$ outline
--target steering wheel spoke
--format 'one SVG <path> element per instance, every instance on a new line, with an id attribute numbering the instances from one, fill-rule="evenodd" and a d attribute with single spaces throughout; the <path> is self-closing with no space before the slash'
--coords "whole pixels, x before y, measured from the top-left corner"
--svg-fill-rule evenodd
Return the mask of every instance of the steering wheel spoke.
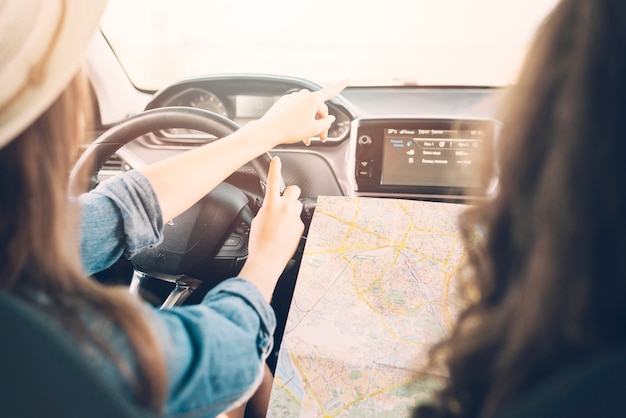
<path id="1" fill-rule="evenodd" d="M 174 288 L 160 307 L 160 309 L 166 309 L 171 308 L 175 306 L 181 305 L 191 294 L 194 291 L 202 284 L 201 280 L 191 278 L 189 277 L 183 276 L 175 282 L 175 286 Z"/>

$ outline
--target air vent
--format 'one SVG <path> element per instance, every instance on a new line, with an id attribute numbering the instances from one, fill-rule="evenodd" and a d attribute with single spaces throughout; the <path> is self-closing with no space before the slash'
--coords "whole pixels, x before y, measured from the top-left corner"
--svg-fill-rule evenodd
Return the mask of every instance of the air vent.
<path id="1" fill-rule="evenodd" d="M 113 154 L 104 164 L 102 168 L 102 170 L 119 172 L 123 171 L 127 171 L 124 168 L 124 162 L 117 154 Z"/>
<path id="2" fill-rule="evenodd" d="M 122 159 L 116 154 L 113 154 L 104 164 L 100 170 L 98 176 L 100 181 L 104 180 L 108 178 L 129 170 L 130 166 Z"/>
<path id="3" fill-rule="evenodd" d="M 200 132 L 177 128 L 174 129 L 160 130 L 158 136 L 153 133 L 139 137 L 137 140 L 143 145 L 148 148 L 154 149 L 185 150 L 196 148 L 207 143 L 214 142 L 217 138 L 216 136 Z"/>

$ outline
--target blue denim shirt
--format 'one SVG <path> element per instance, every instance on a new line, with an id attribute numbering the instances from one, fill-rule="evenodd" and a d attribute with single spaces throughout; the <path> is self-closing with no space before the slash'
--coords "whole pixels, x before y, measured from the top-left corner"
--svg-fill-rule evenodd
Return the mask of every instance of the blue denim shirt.
<path id="1" fill-rule="evenodd" d="M 158 310 L 144 303 L 142 310 L 155 332 L 167 364 L 169 394 L 165 408 L 165 415 L 180 417 L 211 417 L 237 406 L 248 400 L 259 385 L 264 371 L 264 362 L 271 351 L 276 320 L 274 312 L 254 285 L 240 278 L 232 278 L 223 282 L 210 291 L 200 304 L 178 307 L 167 310 Z M 81 253 L 85 269 L 91 274 L 108 267 L 124 253 L 128 258 L 143 247 L 158 244 L 162 238 L 163 221 L 156 196 L 148 180 L 139 172 L 131 171 L 102 183 L 94 190 L 80 197 L 83 215 L 82 222 Z M 106 318 L 100 318 L 90 325 L 100 335 L 108 340 L 132 367 L 134 363 L 128 342 L 122 333 Z M 106 376 L 129 390 L 129 385 L 113 362 L 100 353 L 88 353 Z"/>

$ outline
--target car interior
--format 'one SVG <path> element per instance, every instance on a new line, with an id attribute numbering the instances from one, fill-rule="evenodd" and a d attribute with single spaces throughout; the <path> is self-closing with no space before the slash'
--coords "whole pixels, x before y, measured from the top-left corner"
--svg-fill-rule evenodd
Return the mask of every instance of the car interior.
<path id="1" fill-rule="evenodd" d="M 355 78 L 339 95 L 327 102 L 330 114 L 336 117 L 325 142 L 316 137 L 308 147 L 302 143 L 278 146 L 242 167 L 187 212 L 165 225 L 165 243 L 141 252 L 130 260 L 122 257 L 113 267 L 94 276 L 103 283 L 129 285 L 129 291 L 162 308 L 197 302 L 211 288 L 224 279 L 236 276 L 246 259 L 250 223 L 262 203 L 270 155 L 282 158 L 284 183 L 300 186 L 305 230 L 299 247 L 279 282 L 272 302 L 278 321 L 274 348 L 267 365 L 275 372 L 281 341 L 318 196 L 330 196 L 418 200 L 470 205 L 494 194 L 498 187 L 497 164 L 490 159 L 498 147 L 506 146 L 506 138 L 500 138 L 499 104 L 515 76 L 491 83 L 475 79 L 447 82 L 410 73 L 410 67 L 401 71 L 395 79 L 367 81 Z M 240 65 L 233 70 L 203 71 L 182 77 L 168 73 L 163 83 L 140 83 L 132 77 L 132 65 L 174 67 L 165 53 L 149 61 L 127 64 L 118 45 L 132 37 L 134 32 L 115 34 L 112 28 L 125 25 L 114 12 L 125 7 L 113 1 L 100 31 L 91 42 L 85 61 L 93 92 L 96 122 L 85 152 L 72 171 L 71 181 L 91 169 L 91 187 L 124 171 L 140 168 L 221 138 L 262 115 L 280 96 L 303 89 L 314 91 L 337 79 L 332 72 L 315 78 L 289 69 L 308 52 L 306 43 L 299 52 L 289 48 L 284 57 L 284 71 L 256 70 L 256 65 Z M 3 299 L 1 316 L 10 315 L 21 322 L 0 332 L 17 336 L 2 357 L 2 403 L 22 411 L 16 416 L 149 416 L 126 402 L 81 361 L 79 354 L 48 327 L 44 319 L 25 307 Z M 616 353 L 615 357 L 581 367 L 556 378 L 500 415 L 504 417 L 541 416 L 593 416 L 600 398 L 609 411 L 612 402 L 618 403 L 626 374 L 623 353 Z M 138 2 L 145 18 L 134 16 L 138 32 L 149 18 L 166 27 L 166 11 L 151 12 L 146 2 Z M 530 34 L 555 1 L 536 6 L 528 25 Z M 372 55 L 358 65 L 397 66 L 392 58 Z M 242 55 L 232 34 L 219 33 L 232 55 Z M 457 73 L 467 69 L 468 54 L 456 64 Z M 31 403 L 31 393 L 48 394 L 43 402 Z M 238 15 L 234 25 L 247 24 L 253 18 Z M 337 61 L 318 65 L 341 68 L 341 56 Z M 404 2 L 403 8 L 416 11 L 420 6 Z M 342 19 L 335 14 L 330 18 L 339 29 Z M 208 26 L 217 24 L 215 16 L 205 18 Z M 215 15 L 228 12 L 216 6 Z M 359 14 L 353 11 L 349 18 L 359 20 Z M 439 43 L 442 52 L 450 40 Z M 24 366 L 26 357 L 37 361 Z M 95 160 L 95 171 L 86 164 Z M 352 39 L 337 41 L 340 47 Z M 335 37 L 346 35 L 337 28 Z M 445 72 L 437 66 L 432 74 Z M 409 54 L 395 49 L 389 53 Z M 249 62 L 260 58 L 250 55 Z M 382 18 L 394 13 L 385 11 Z M 469 9 L 459 5 L 467 15 Z"/>

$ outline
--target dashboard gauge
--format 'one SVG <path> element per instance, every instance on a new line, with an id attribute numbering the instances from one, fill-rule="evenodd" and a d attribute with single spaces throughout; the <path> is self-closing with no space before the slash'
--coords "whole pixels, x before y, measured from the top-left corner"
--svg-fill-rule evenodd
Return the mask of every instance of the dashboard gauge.
<path id="1" fill-rule="evenodd" d="M 263 84 L 245 88 L 237 84 L 215 85 L 204 83 L 198 83 L 179 90 L 169 98 L 153 101 L 155 107 L 172 106 L 197 108 L 212 112 L 229 119 L 241 126 L 264 115 L 267 110 L 283 95 L 300 90 L 295 88 L 282 91 L 276 88 L 271 88 Z M 217 139 L 215 135 L 184 128 L 171 128 L 158 131 L 158 136 L 154 141 L 161 141 L 163 146 L 176 144 L 186 146 L 213 141 Z M 353 116 L 349 109 L 339 102 L 329 101 L 328 106 L 328 112 L 336 118 L 328 130 L 327 141 L 333 143 L 344 141 L 349 135 Z M 320 142 L 319 138 L 314 141 Z"/>
<path id="2" fill-rule="evenodd" d="M 328 136 L 329 140 L 337 141 L 345 138 L 348 133 L 350 129 L 351 122 L 348 116 L 341 112 L 332 112 L 330 113 L 336 117 L 336 119 L 331 126 L 328 131 Z"/>
<path id="3" fill-rule="evenodd" d="M 213 93 L 205 90 L 197 89 L 193 89 L 193 94 L 190 94 L 190 91 L 187 92 L 188 102 L 188 106 L 202 109 L 216 113 L 225 117 L 229 117 L 226 107 L 219 97 Z"/>
<path id="4" fill-rule="evenodd" d="M 205 89 L 193 87 L 182 91 L 172 98 L 164 105 L 169 106 L 180 106 L 198 108 L 215 113 L 227 118 L 230 118 L 228 110 L 223 101 L 215 94 Z M 210 140 L 214 140 L 215 136 L 202 132 L 180 128 L 170 128 L 172 129 L 160 130 L 161 138 L 167 141 L 173 141 L 181 144 L 188 143 L 206 142 Z"/>
<path id="5" fill-rule="evenodd" d="M 351 124 L 350 120 L 339 120 L 339 117 L 331 126 L 328 131 L 328 137 L 336 140 L 344 138 L 348 132 L 350 128 L 350 124 Z"/>

